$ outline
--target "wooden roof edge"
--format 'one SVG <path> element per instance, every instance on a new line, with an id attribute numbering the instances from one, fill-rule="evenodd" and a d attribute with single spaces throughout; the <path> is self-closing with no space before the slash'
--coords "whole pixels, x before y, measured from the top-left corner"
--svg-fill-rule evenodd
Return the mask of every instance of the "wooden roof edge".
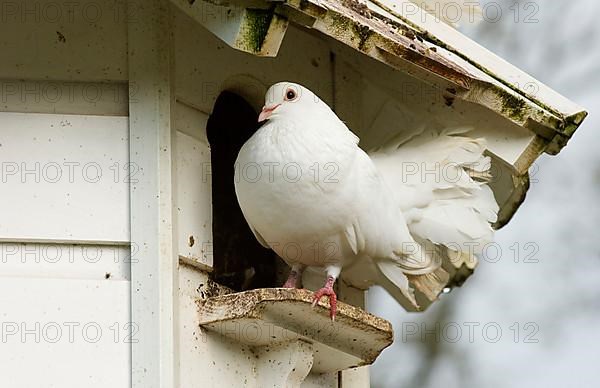
<path id="1" fill-rule="evenodd" d="M 403 71 L 439 88 L 451 98 L 459 98 L 484 106 L 518 125 L 531 130 L 546 140 L 548 145 L 547 153 L 557 154 L 588 115 L 584 109 L 486 49 L 425 11 L 421 15 L 402 14 L 400 7 L 409 0 L 256 0 L 249 2 L 238 0 L 200 0 L 193 2 L 186 0 L 170 0 L 179 8 L 234 48 L 260 56 L 276 56 L 290 22 L 318 31 L 361 53 L 397 70 Z"/>
<path id="2" fill-rule="evenodd" d="M 313 28 L 367 55 L 392 67 L 398 67 L 390 57 L 395 55 L 399 60 L 411 62 L 416 66 L 438 75 L 455 84 L 457 88 L 452 91 L 460 98 L 483 105 L 521 126 L 531 129 L 547 140 L 549 145 L 547 152 L 554 154 L 558 153 L 581 124 L 588 113 L 581 107 L 476 43 L 453 28 L 426 13 L 418 18 L 411 19 L 390 11 L 389 0 L 373 0 L 369 2 L 325 0 L 288 0 L 278 3 L 294 9 L 296 13 L 284 12 L 292 21 L 306 24 L 307 19 L 313 22 L 305 27 Z M 311 17 L 294 20 L 298 12 Z M 382 49 L 387 54 L 381 55 Z"/>

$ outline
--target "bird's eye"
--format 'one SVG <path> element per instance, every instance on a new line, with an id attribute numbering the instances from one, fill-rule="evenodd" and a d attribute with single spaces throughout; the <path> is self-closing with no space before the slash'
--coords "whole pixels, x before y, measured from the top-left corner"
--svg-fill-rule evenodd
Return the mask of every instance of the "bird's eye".
<path id="1" fill-rule="evenodd" d="M 287 101 L 291 101 L 295 99 L 297 96 L 296 92 L 292 89 L 288 89 L 286 92 L 285 98 Z"/>

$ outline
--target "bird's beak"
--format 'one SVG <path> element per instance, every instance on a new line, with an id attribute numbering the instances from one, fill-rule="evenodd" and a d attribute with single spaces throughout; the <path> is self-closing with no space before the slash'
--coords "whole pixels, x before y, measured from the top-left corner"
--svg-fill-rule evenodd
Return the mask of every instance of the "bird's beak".
<path id="1" fill-rule="evenodd" d="M 266 120 L 272 115 L 273 111 L 281 105 L 281 103 L 270 106 L 264 106 L 258 118 L 258 122 L 262 122 Z"/>

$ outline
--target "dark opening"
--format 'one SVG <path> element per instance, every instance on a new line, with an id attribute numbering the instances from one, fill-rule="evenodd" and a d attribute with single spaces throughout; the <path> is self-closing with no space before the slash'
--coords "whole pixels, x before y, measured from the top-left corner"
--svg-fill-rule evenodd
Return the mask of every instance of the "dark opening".
<path id="1" fill-rule="evenodd" d="M 246 222 L 237 201 L 234 186 L 234 164 L 240 149 L 258 128 L 258 115 L 247 101 L 234 93 L 225 91 L 218 97 L 207 124 L 207 135 L 211 151 L 212 182 L 213 232 L 214 281 L 238 291 L 275 286 L 276 270 L 276 256 L 272 251 L 261 246 L 257 241 Z"/>

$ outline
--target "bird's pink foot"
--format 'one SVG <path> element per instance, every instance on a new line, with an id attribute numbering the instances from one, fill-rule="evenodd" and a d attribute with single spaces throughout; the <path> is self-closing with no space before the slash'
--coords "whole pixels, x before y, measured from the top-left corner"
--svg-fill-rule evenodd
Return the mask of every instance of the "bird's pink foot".
<path id="1" fill-rule="evenodd" d="M 302 278 L 300 273 L 299 272 L 295 270 L 291 270 L 290 274 L 289 274 L 288 278 L 282 287 L 285 288 L 301 288 L 302 286 Z"/>
<path id="2" fill-rule="evenodd" d="M 334 285 L 335 280 L 332 276 L 328 276 L 327 280 L 323 288 L 319 290 L 314 294 L 312 306 L 314 307 L 323 296 L 328 296 L 330 303 L 330 316 L 333 322 L 335 318 L 337 310 L 337 296 L 333 288 L 333 283 Z"/>

